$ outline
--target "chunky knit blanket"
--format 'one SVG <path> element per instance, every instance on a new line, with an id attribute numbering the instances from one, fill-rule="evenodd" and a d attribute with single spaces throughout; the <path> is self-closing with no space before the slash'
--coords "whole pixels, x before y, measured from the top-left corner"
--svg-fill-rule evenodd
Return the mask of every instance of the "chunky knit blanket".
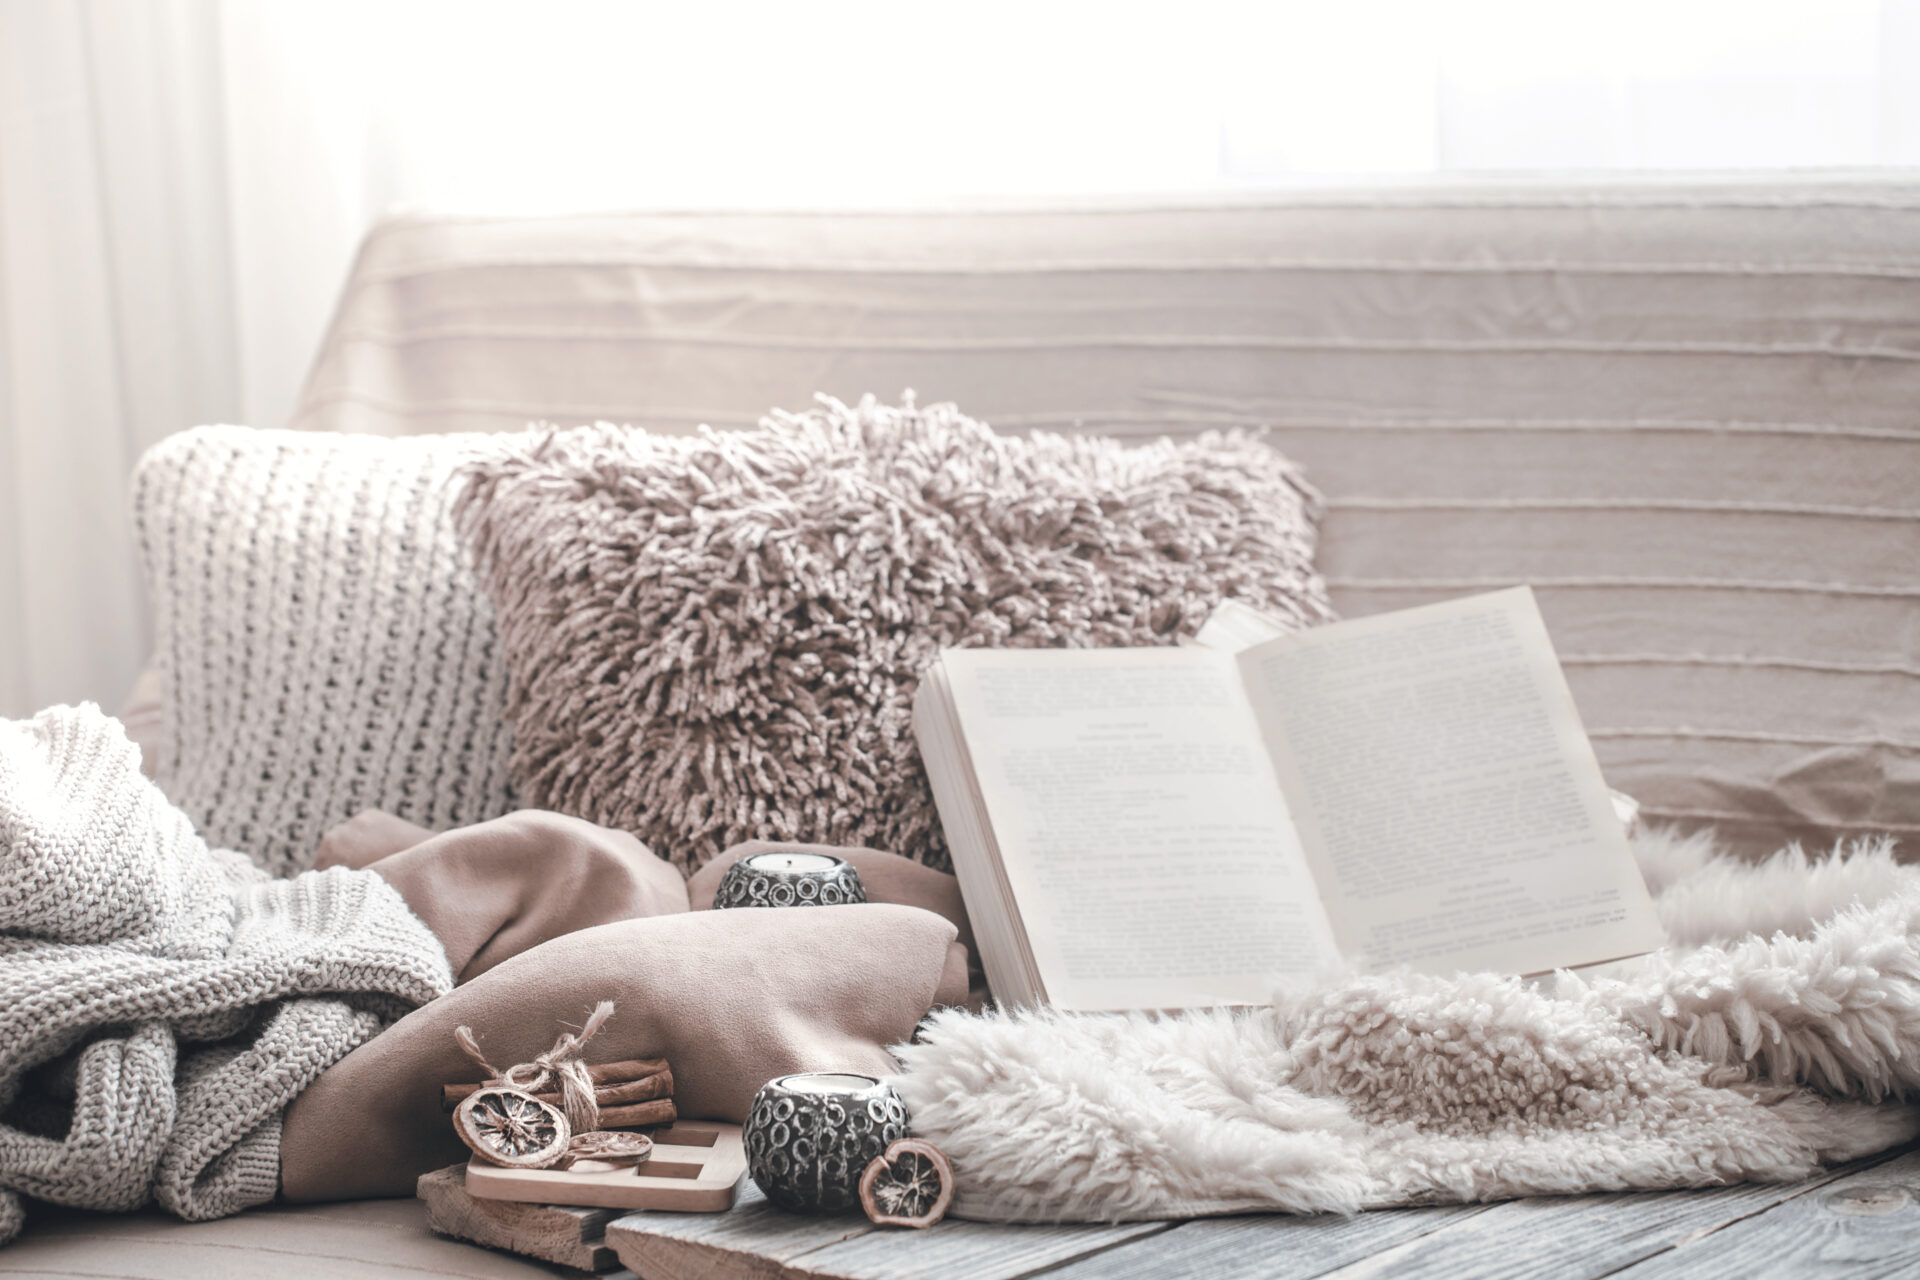
<path id="1" fill-rule="evenodd" d="M 210 848 L 139 770 L 139 754 L 116 721 L 87 705 L 52 708 L 27 721 L 0 721 L 0 1132 L 0 1244 L 21 1231 L 27 1198 L 101 1210 L 129 1210 L 152 1201 L 184 1218 L 212 1218 L 269 1200 L 278 1190 L 280 1113 L 318 1074 L 406 1010 L 450 989 L 451 977 L 441 945 L 391 887 L 372 873 L 339 869 L 271 881 L 243 855 Z"/>
<path id="2" fill-rule="evenodd" d="M 1635 842 L 1670 940 L 1669 948 L 1603 976 L 1562 974 L 1534 983 L 1495 975 L 1339 977 L 1281 994 L 1267 1009 L 1160 1017 L 1027 1013 L 986 1016 L 940 1013 L 898 1055 L 915 1133 L 940 1145 L 955 1166 L 958 1216 L 1015 1221 L 1124 1220 L 1268 1210 L 1311 1212 L 1534 1195 L 1800 1179 L 1823 1163 L 1885 1150 L 1920 1133 L 1920 1111 L 1903 1101 L 1920 1095 L 1920 868 L 1896 864 L 1886 841 L 1811 859 L 1792 848 L 1759 865 L 1717 856 L 1708 835 L 1684 841 L 1656 831 Z"/>

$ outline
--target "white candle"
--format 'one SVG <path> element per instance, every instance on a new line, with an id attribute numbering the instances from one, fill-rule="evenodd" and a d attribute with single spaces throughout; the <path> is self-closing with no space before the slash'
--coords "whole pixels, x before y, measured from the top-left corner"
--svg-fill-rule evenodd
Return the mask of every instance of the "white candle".
<path id="1" fill-rule="evenodd" d="M 821 874 L 831 872 L 841 865 L 840 859 L 824 855 L 800 852 L 769 852 L 751 856 L 744 861 L 755 870 L 808 874 Z"/>
<path id="2" fill-rule="evenodd" d="M 841 1095 L 861 1093 L 873 1088 L 881 1082 L 875 1078 L 858 1074 L 813 1073 L 787 1076 L 776 1081 L 776 1085 L 793 1092 L 827 1095 Z"/>

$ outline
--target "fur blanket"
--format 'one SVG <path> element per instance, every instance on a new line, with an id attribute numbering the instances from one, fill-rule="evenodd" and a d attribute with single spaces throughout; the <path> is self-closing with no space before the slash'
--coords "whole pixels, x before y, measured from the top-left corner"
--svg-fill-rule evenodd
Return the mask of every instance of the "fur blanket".
<path id="1" fill-rule="evenodd" d="M 1920 868 L 1896 864 L 1890 841 L 1865 842 L 1817 859 L 1791 848 L 1758 865 L 1719 856 L 1707 835 L 1684 840 L 1656 830 L 1635 843 L 1670 940 L 1669 948 L 1601 975 L 1564 973 L 1531 981 L 1483 974 L 1343 976 L 1279 994 L 1270 1008 L 1165 1016 L 940 1013 L 898 1054 L 915 1132 L 941 1146 L 956 1168 L 958 1216 L 1007 1221 L 1131 1220 L 1262 1210 L 1302 1213 L 1531 1195 L 1799 1179 L 1820 1165 L 1888 1148 L 1920 1133 L 1920 1111 L 1903 1101 L 1920 1091 Z"/>

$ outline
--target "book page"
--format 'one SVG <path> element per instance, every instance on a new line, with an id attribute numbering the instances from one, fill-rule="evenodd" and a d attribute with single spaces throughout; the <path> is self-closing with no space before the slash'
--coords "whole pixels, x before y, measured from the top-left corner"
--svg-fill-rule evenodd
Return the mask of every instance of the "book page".
<path id="1" fill-rule="evenodd" d="M 1404 964 L 1430 971 L 1485 969 L 1530 973 L 1603 961 L 1654 949 L 1664 942 L 1650 901 L 1528 587 L 1317 628 L 1255 646 L 1239 654 L 1246 686 L 1344 953 L 1369 970 Z"/>
<path id="2" fill-rule="evenodd" d="M 1112 650 L 949 650 L 941 656 L 980 790 L 1048 1002 L 1069 1009 L 1173 1008 L 1220 1003 L 1265 1003 L 1277 978 L 1311 973 L 1339 960 L 1332 932 L 1243 694 L 1232 656 L 1201 649 L 1168 647 Z"/>
<path id="3" fill-rule="evenodd" d="M 1030 1007 L 1046 1003 L 1023 924 L 1007 878 L 990 817 L 980 795 L 969 748 L 955 718 L 950 684 L 944 662 L 934 661 L 923 673 L 914 699 L 912 725 L 935 802 L 985 978 L 996 1001 L 1004 1005 Z"/>

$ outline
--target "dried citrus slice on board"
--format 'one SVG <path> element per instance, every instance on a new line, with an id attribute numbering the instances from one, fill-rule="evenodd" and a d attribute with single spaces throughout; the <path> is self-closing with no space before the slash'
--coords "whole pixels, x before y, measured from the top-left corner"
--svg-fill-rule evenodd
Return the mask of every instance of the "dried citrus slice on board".
<path id="1" fill-rule="evenodd" d="M 455 1112 L 454 1123 L 457 1133 L 478 1159 L 491 1164 L 515 1168 L 540 1168 L 555 1162 L 566 1150 L 572 1135 L 565 1115 L 557 1108 L 514 1088 L 491 1087 L 477 1090 L 462 1101 Z"/>
<path id="2" fill-rule="evenodd" d="M 952 1202 L 955 1180 L 948 1159 L 932 1144 L 919 1139 L 901 1138 L 888 1145 L 883 1154 L 870 1161 L 859 1183 L 860 1199 L 869 1219 L 877 1224 L 923 1228 L 941 1220 Z"/>
<path id="3" fill-rule="evenodd" d="M 638 1164 L 650 1158 L 655 1143 L 648 1135 L 616 1131 L 597 1130 L 573 1136 L 560 1163 L 560 1168 L 569 1169 L 583 1161 L 598 1161 L 609 1165 Z"/>

